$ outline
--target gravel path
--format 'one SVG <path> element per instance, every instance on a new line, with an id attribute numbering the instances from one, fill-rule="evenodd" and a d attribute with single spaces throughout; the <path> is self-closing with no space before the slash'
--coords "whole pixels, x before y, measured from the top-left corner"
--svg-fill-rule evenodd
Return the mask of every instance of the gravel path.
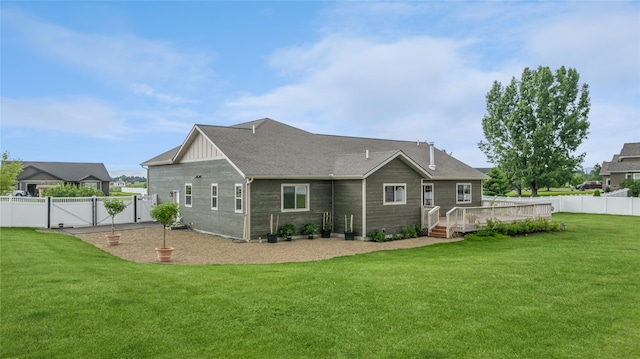
<path id="1" fill-rule="evenodd" d="M 444 239 L 424 237 L 380 243 L 357 240 L 353 241 L 346 241 L 342 238 L 333 238 L 297 239 L 287 242 L 279 238 L 277 243 L 267 243 L 265 238 L 261 244 L 256 240 L 238 243 L 230 239 L 226 239 L 190 230 L 166 230 L 167 245 L 175 248 L 170 264 L 258 264 L 292 262 L 303 262 L 376 251 L 418 247 L 436 243 L 457 241 L 461 238 Z M 155 248 L 162 245 L 163 231 L 161 225 L 150 228 L 117 231 L 122 235 L 118 246 L 109 246 L 105 237 L 106 232 L 92 233 L 76 233 L 75 236 L 109 253 L 127 260 L 144 263 L 157 263 Z"/>

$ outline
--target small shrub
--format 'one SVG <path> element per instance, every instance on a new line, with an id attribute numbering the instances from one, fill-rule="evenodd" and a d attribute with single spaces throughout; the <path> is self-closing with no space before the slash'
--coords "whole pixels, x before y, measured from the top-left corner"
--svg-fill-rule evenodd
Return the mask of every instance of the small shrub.
<path id="1" fill-rule="evenodd" d="M 542 218 L 536 220 L 528 219 L 512 223 L 504 223 L 499 221 L 487 220 L 487 225 L 480 227 L 474 234 L 479 237 L 486 237 L 493 236 L 495 233 L 510 236 L 523 235 L 529 233 L 559 231 L 560 229 L 560 224 L 552 222 Z"/>
<path id="2" fill-rule="evenodd" d="M 403 238 L 407 239 L 410 238 L 416 238 L 417 236 L 417 231 L 415 226 L 408 227 L 406 226 L 402 228 L 402 232 Z"/>
<path id="3" fill-rule="evenodd" d="M 380 231 L 375 230 L 370 232 L 366 235 L 370 238 L 370 240 L 377 242 L 383 242 L 387 241 L 387 239 L 385 233 L 381 231 Z"/>
<path id="4" fill-rule="evenodd" d="M 593 196 L 596 197 L 600 197 L 601 195 L 601 193 L 599 189 L 596 189 L 594 192 Z"/>

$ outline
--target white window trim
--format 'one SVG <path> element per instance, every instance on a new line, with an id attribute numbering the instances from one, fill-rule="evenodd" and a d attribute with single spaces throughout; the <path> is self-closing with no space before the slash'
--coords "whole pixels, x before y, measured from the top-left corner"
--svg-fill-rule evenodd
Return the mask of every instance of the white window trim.
<path id="1" fill-rule="evenodd" d="M 407 187 L 406 183 L 383 183 L 383 189 L 382 193 L 383 199 L 383 205 L 405 205 L 407 200 Z M 396 187 L 401 186 L 404 188 L 404 193 L 403 200 L 401 201 L 386 202 L 386 188 L 390 186 Z M 395 193 L 394 194 L 394 200 L 395 198 Z M 394 187 L 394 192 L 395 192 L 395 188 Z"/>
<path id="2" fill-rule="evenodd" d="M 472 195 L 473 191 L 471 183 L 456 183 L 455 193 L 456 199 L 456 204 L 465 204 L 472 203 Z M 458 197 L 458 187 L 461 186 L 468 186 L 469 190 L 469 199 L 460 201 Z"/>
<path id="3" fill-rule="evenodd" d="M 185 188 L 185 201 L 184 203 L 185 207 L 192 207 L 193 205 L 193 187 L 192 183 L 185 183 L 184 190 Z M 187 191 L 187 187 L 190 187 L 191 189 L 191 194 L 188 194 Z M 187 199 L 189 199 L 190 204 L 187 204 Z"/>
<path id="4" fill-rule="evenodd" d="M 310 184 L 306 183 L 282 183 L 281 186 L 281 212 L 301 212 L 310 211 Z M 294 187 L 294 196 L 296 192 L 296 187 L 300 186 L 306 187 L 306 191 L 305 208 L 284 209 L 284 187 Z M 297 203 L 294 198 L 294 203 L 298 204 Z"/>
<path id="5" fill-rule="evenodd" d="M 433 183 L 422 183 L 422 205 L 425 206 L 425 196 L 424 187 L 426 186 L 430 186 L 431 188 L 431 192 L 432 196 L 431 198 L 432 204 L 428 206 L 434 206 L 435 204 L 435 187 Z"/>
<path id="6" fill-rule="evenodd" d="M 219 202 L 219 187 L 217 183 L 212 183 L 211 186 L 210 196 L 211 202 L 211 210 L 218 210 Z M 214 186 L 216 189 L 216 196 L 212 195 L 212 193 Z M 214 208 L 213 204 L 213 200 L 214 196 L 216 200 L 216 205 Z"/>
<path id="7" fill-rule="evenodd" d="M 234 189 L 234 208 L 236 213 L 243 213 L 243 203 L 244 191 L 243 184 L 235 184 Z M 240 188 L 240 197 L 237 196 L 238 188 Z M 240 207 L 238 210 L 238 199 L 240 199 Z"/>

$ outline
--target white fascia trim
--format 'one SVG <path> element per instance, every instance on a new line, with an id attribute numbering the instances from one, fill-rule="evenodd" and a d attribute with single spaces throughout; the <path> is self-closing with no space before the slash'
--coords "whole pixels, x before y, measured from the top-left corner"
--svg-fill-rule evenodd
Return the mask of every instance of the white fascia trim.
<path id="1" fill-rule="evenodd" d="M 196 130 L 201 135 L 211 144 L 217 148 L 224 158 L 238 173 L 243 179 L 247 178 L 245 174 L 241 171 L 237 165 L 231 161 L 227 155 L 197 126 L 199 125 L 194 125 L 194 126 L 183 143 L 178 150 L 173 158 L 172 157 L 171 163 L 176 163 L 176 160 L 182 156 L 182 152 L 192 143 L 195 138 Z M 184 161 L 187 162 L 200 162 L 198 161 Z"/>
<path id="2" fill-rule="evenodd" d="M 388 158 L 384 161 L 383 161 L 374 168 L 368 172 L 363 175 L 364 179 L 368 177 L 393 160 L 399 157 L 407 164 L 424 177 L 433 178 L 433 176 L 418 164 L 409 157 L 403 152 L 399 150 L 393 155 Z"/>

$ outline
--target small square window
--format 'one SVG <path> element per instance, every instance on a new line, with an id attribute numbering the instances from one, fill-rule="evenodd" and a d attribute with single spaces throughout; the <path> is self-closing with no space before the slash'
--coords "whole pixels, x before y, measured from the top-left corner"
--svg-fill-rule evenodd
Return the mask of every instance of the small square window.
<path id="1" fill-rule="evenodd" d="M 384 199 L 383 203 L 386 205 L 391 204 L 406 204 L 406 184 L 383 184 L 384 192 Z"/>

